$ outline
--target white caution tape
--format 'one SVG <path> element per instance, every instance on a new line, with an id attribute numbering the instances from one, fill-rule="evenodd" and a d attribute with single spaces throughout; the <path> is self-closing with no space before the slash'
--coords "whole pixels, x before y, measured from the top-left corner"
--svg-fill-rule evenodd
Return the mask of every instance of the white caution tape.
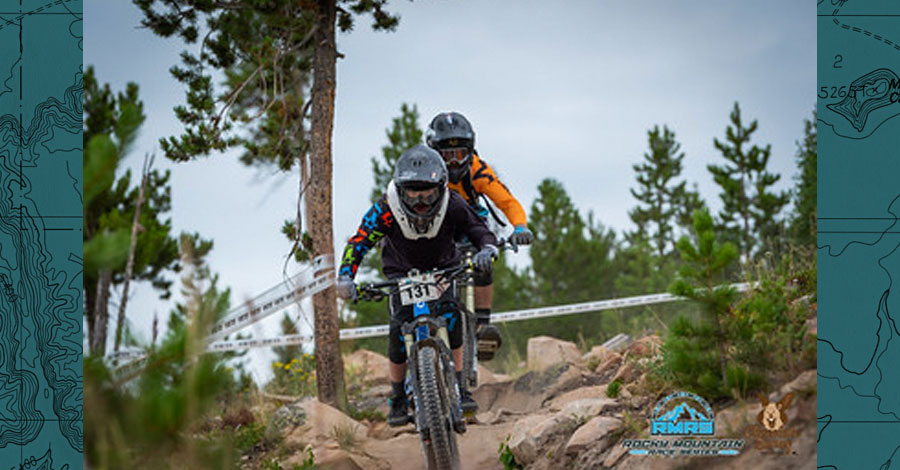
<path id="1" fill-rule="evenodd" d="M 539 318 L 638 306 L 672 302 L 687 299 L 667 293 L 655 294 L 572 304 L 511 311 L 491 315 L 491 322 L 504 322 L 526 320 Z M 206 351 L 211 352 L 228 351 L 252 348 L 292 345 L 299 345 L 313 342 L 314 338 L 309 335 L 288 335 L 284 336 L 262 339 L 253 339 L 229 341 L 218 341 L 209 345 Z M 389 333 L 389 324 L 340 330 L 340 340 L 385 336 Z M 750 287 L 749 283 L 731 284 L 739 292 L 745 291 Z"/>
<path id="2" fill-rule="evenodd" d="M 330 270 L 309 280 L 302 279 L 307 274 L 303 272 L 296 275 L 288 281 L 279 284 L 240 306 L 236 307 L 212 327 L 206 342 L 212 343 L 234 332 L 238 331 L 288 307 L 293 303 L 326 289 L 334 283 L 334 275 Z M 323 255 L 314 259 L 311 267 L 314 273 L 334 266 L 330 256 Z"/>

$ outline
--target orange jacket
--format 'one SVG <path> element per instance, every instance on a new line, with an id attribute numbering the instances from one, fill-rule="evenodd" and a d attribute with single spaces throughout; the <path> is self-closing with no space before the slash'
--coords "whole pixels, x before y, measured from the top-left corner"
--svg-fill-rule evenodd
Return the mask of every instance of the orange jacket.
<path id="1" fill-rule="evenodd" d="M 502 211 L 513 226 L 526 225 L 526 215 L 521 205 L 504 184 L 499 179 L 487 163 L 479 158 L 477 154 L 473 152 L 470 177 L 472 194 L 464 186 L 465 181 L 457 183 L 449 183 L 448 187 L 463 196 L 470 205 L 476 203 L 475 199 L 480 194 L 484 194 Z"/>

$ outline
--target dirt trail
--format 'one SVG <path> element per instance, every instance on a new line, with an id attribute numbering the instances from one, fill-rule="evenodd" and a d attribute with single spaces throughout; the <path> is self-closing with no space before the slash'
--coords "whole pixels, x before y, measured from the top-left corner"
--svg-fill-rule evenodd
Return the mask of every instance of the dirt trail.
<path id="1" fill-rule="evenodd" d="M 463 435 L 457 435 L 463 469 L 503 469 L 498 452 L 499 445 L 509 437 L 509 445 L 517 460 L 529 470 L 564 468 L 581 469 L 608 468 L 619 470 L 647 469 L 666 470 L 681 468 L 740 469 L 816 468 L 816 370 L 808 370 L 770 395 L 773 401 L 793 391 L 798 397 L 787 412 L 789 426 L 799 434 L 792 441 L 790 454 L 765 452 L 755 448 L 756 440 L 750 439 L 737 457 L 669 458 L 629 455 L 621 444 L 621 434 L 646 418 L 655 398 L 638 396 L 628 392 L 643 379 L 635 370 L 634 355 L 656 354 L 657 339 L 642 339 L 620 353 L 594 350 L 581 360 L 556 363 L 541 370 L 529 372 L 515 379 L 484 373 L 484 383 L 473 392 L 481 410 Z M 326 405 L 311 401 L 287 406 L 306 410 L 305 423 L 289 431 L 287 442 L 311 444 L 318 469 L 377 469 L 410 470 L 424 468 L 422 450 L 413 425 L 391 429 L 383 422 L 357 422 Z M 717 437 L 744 438 L 746 428 L 754 425 L 761 406 L 756 400 L 736 404 L 716 411 Z M 386 394 L 390 388 L 382 385 L 373 387 L 365 400 L 386 415 Z M 606 396 L 606 386 L 615 376 L 623 380 L 622 394 L 615 399 Z M 337 429 L 353 429 L 352 444 L 339 448 Z M 285 469 L 303 461 L 299 453 L 281 464 Z M 366 353 L 367 367 L 376 365 L 383 359 L 372 353 Z M 590 359 L 594 352 L 603 356 Z"/>

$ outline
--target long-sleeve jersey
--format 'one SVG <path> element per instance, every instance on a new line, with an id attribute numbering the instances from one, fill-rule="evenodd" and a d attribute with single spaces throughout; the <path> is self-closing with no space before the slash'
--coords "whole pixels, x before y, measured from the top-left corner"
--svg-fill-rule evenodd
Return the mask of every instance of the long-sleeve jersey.
<path id="1" fill-rule="evenodd" d="M 496 206 L 504 213 L 509 221 L 515 226 L 526 224 L 526 214 L 518 200 L 512 195 L 508 188 L 504 185 L 486 162 L 478 157 L 477 153 L 473 153 L 472 158 L 470 178 L 471 184 L 465 179 L 458 183 L 450 183 L 448 187 L 463 196 L 469 204 L 475 204 L 478 194 L 484 194 L 491 199 Z"/>
<path id="2" fill-rule="evenodd" d="M 350 238 L 344 249 L 339 274 L 355 277 L 358 267 L 369 250 L 382 240 L 382 269 L 385 276 L 390 279 L 404 276 L 413 268 L 424 271 L 449 267 L 461 261 L 461 254 L 456 247 L 455 241 L 465 234 L 479 249 L 488 244 L 496 244 L 496 239 L 485 224 L 463 198 L 450 190 L 447 209 L 438 232 L 433 238 L 412 240 L 405 237 L 391 211 L 385 194 L 366 213 L 355 235 Z"/>

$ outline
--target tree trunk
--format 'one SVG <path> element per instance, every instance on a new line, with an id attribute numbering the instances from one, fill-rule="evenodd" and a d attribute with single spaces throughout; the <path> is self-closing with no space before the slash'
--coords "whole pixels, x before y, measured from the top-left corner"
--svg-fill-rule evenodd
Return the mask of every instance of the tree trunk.
<path id="1" fill-rule="evenodd" d="M 134 266 L 134 260 L 136 249 L 138 235 L 140 230 L 140 219 L 141 209 L 144 201 L 146 188 L 149 178 L 149 170 L 152 163 L 152 158 L 145 157 L 142 179 L 137 203 L 133 220 L 129 251 L 124 277 L 122 299 L 119 305 L 114 346 L 114 351 L 119 352 L 125 320 L 126 307 L 130 283 L 133 274 Z"/>
<path id="2" fill-rule="evenodd" d="M 316 21 L 314 71 L 312 94 L 311 132 L 310 185 L 307 191 L 307 202 L 310 232 L 313 244 L 313 256 L 334 255 L 332 220 L 332 171 L 331 150 L 335 92 L 336 60 L 335 36 L 336 6 L 333 0 L 317 0 L 318 9 Z M 344 384 L 342 357 L 340 353 L 339 334 L 335 289 L 331 287 L 313 296 L 315 330 L 316 377 L 319 400 L 342 410 L 348 409 Z"/>
<path id="3" fill-rule="evenodd" d="M 108 320 L 108 300 L 111 281 L 111 272 L 106 269 L 99 270 L 93 315 L 94 315 L 93 329 L 90 333 L 90 345 L 91 353 L 96 356 L 104 356 L 107 336 Z"/>

